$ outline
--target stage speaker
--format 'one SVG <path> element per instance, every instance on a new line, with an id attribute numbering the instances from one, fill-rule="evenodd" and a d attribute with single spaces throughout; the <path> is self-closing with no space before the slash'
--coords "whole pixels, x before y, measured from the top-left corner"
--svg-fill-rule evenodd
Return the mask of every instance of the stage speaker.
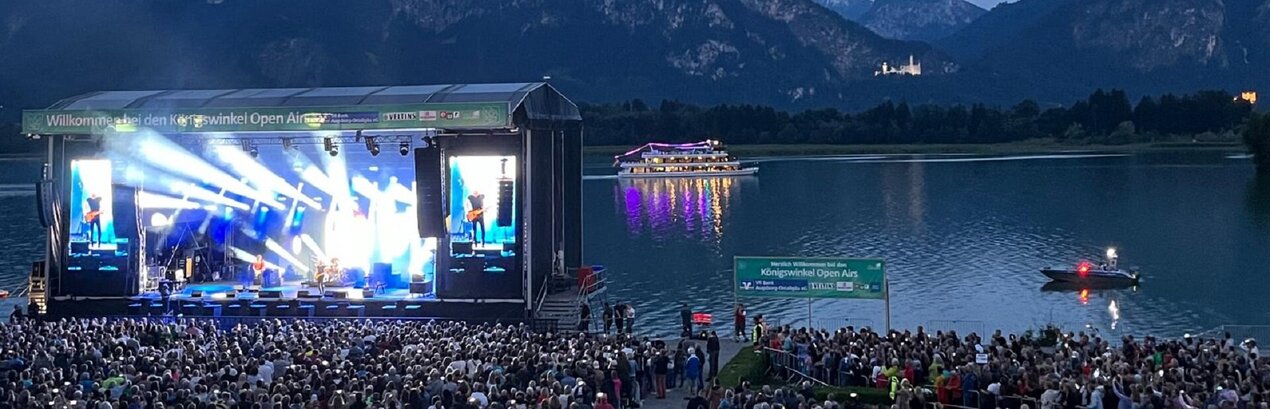
<path id="1" fill-rule="evenodd" d="M 416 182 L 418 231 L 421 238 L 432 237 L 440 237 L 445 234 L 444 219 L 442 208 L 444 197 L 442 190 L 442 164 L 440 148 L 433 146 L 415 149 L 415 170 Z"/>
<path id="2" fill-rule="evenodd" d="M 363 298 L 372 298 L 375 294 L 375 290 L 372 288 L 366 288 L 361 290 L 362 292 Z"/>
<path id="3" fill-rule="evenodd" d="M 498 207 L 496 223 L 498 227 L 506 227 L 511 226 L 513 222 L 514 202 L 514 182 L 510 179 L 500 179 L 498 183 Z"/>
<path id="4" fill-rule="evenodd" d="M 78 241 L 76 242 L 71 242 L 71 253 L 76 254 L 89 254 L 89 242 Z"/>
<path id="5" fill-rule="evenodd" d="M 321 296 L 311 290 L 306 289 L 298 292 L 297 295 L 298 298 L 307 299 L 313 299 L 318 298 Z"/>
<path id="6" fill-rule="evenodd" d="M 51 226 L 53 222 L 53 214 L 55 214 L 53 207 L 53 193 L 54 189 L 53 181 L 45 179 L 36 184 L 36 191 L 37 213 L 39 217 L 41 225 L 46 228 Z"/>
<path id="7" fill-rule="evenodd" d="M 427 282 L 411 282 L 409 285 L 409 292 L 412 294 L 426 294 L 430 292 L 431 283 Z"/>
<path id="8" fill-rule="evenodd" d="M 120 185 L 115 185 L 113 191 L 114 196 L 112 206 L 112 215 L 115 226 L 115 230 L 117 237 L 121 237 L 132 238 L 137 237 L 138 226 L 136 202 L 137 190 L 131 187 Z"/>
<path id="9" fill-rule="evenodd" d="M 348 295 L 347 291 L 343 290 L 335 291 L 337 290 L 327 290 L 325 293 L 326 297 L 337 299 L 348 299 Z"/>
<path id="10" fill-rule="evenodd" d="M 202 298 L 204 295 L 202 291 L 200 290 L 195 290 L 191 292 L 190 297 L 193 298 Z"/>
<path id="11" fill-rule="evenodd" d="M 474 254 L 474 244 L 471 242 L 451 242 L 451 254 Z"/>
<path id="12" fill-rule="evenodd" d="M 265 298 L 276 299 L 282 297 L 282 291 L 278 290 L 261 290 L 258 298 Z"/>
<path id="13" fill-rule="evenodd" d="M 228 299 L 234 299 L 237 297 L 237 293 L 235 292 L 229 292 L 225 293 L 225 298 Z"/>

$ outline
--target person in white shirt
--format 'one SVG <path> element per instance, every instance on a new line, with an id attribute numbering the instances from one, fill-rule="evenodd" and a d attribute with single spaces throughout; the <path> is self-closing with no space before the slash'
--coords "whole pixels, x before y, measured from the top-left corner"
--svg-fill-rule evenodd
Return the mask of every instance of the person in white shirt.
<path id="1" fill-rule="evenodd" d="M 633 330 L 633 324 L 635 320 L 635 314 L 633 305 L 627 303 L 625 310 L 626 318 L 625 322 L 627 334 L 632 334 Z"/>
<path id="2" fill-rule="evenodd" d="M 489 399 L 484 392 L 484 385 L 479 383 L 475 385 L 474 391 L 469 395 L 478 402 L 480 408 L 485 408 L 489 406 Z"/>
<path id="3" fill-rule="evenodd" d="M 272 383 L 274 370 L 273 367 L 273 363 L 267 360 L 266 360 L 258 368 L 259 379 L 265 383 L 265 385 L 271 385 Z"/>

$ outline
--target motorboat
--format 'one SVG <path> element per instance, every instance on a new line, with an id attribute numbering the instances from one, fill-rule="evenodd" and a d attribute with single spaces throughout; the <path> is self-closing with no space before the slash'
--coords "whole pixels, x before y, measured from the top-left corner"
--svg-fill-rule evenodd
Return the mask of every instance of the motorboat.
<path id="1" fill-rule="evenodd" d="M 1106 259 L 1097 266 L 1087 261 L 1083 261 L 1071 268 L 1041 268 L 1041 273 L 1055 282 L 1062 282 L 1082 284 L 1101 287 L 1108 286 L 1121 286 L 1138 285 L 1141 276 L 1135 267 L 1128 270 L 1118 267 L 1118 256 L 1115 248 L 1108 248 L 1106 254 Z"/>

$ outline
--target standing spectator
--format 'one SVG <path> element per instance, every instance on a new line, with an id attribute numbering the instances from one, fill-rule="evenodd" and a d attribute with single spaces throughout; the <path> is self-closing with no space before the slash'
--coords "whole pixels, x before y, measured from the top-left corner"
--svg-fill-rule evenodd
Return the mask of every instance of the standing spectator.
<path id="1" fill-rule="evenodd" d="M 625 304 L 618 302 L 614 307 L 614 315 L 616 323 L 617 334 L 623 334 L 625 329 Z"/>
<path id="2" fill-rule="evenodd" d="M 27 307 L 27 316 L 33 320 L 39 321 L 40 317 L 40 310 L 39 306 L 34 298 L 32 298 L 29 303 Z"/>
<path id="3" fill-rule="evenodd" d="M 592 311 L 588 303 L 584 301 L 581 306 L 580 317 L 578 331 L 582 333 L 588 333 L 590 327 L 590 323 Z"/>
<path id="4" fill-rule="evenodd" d="M 688 389 L 689 393 L 695 395 L 699 393 L 703 387 L 701 380 L 702 372 L 702 362 L 698 357 L 694 348 L 688 348 L 688 356 L 685 363 L 684 370 L 685 378 L 689 385 Z"/>
<path id="5" fill-rule="evenodd" d="M 761 313 L 754 318 L 753 344 L 755 352 L 762 352 L 761 348 L 762 344 L 762 339 L 765 335 L 763 317 Z"/>
<path id="6" fill-rule="evenodd" d="M 24 319 L 24 315 L 21 309 L 18 305 L 14 305 L 13 310 L 10 316 L 10 323 L 18 323 Z"/>
<path id="7" fill-rule="evenodd" d="M 597 401 L 595 405 L 594 404 L 594 409 L 615 409 L 613 405 L 608 402 L 608 396 L 602 393 L 597 396 Z"/>
<path id="8" fill-rule="evenodd" d="M 604 333 L 609 334 L 611 330 L 613 322 L 614 316 L 614 310 L 612 306 L 606 301 L 604 304 L 604 309 L 602 315 L 604 326 Z"/>
<path id="9" fill-rule="evenodd" d="M 670 359 L 664 350 L 659 352 L 658 352 L 653 362 L 653 371 L 655 379 L 657 399 L 666 399 L 667 377 L 670 365 Z"/>
<path id="10" fill-rule="evenodd" d="M 734 309 L 734 340 L 741 341 L 747 340 L 745 328 L 747 323 L 745 306 L 741 303 L 737 303 Z"/>
<path id="11" fill-rule="evenodd" d="M 633 335 L 633 327 L 635 320 L 635 311 L 632 304 L 627 304 L 624 309 L 626 320 L 626 333 L 632 335 Z"/>
<path id="12" fill-rule="evenodd" d="M 686 338 L 692 338 L 692 312 L 686 303 L 681 305 L 680 315 L 682 328 L 682 336 Z"/>
<path id="13" fill-rule="evenodd" d="M 709 378 L 715 378 L 718 376 L 719 368 L 719 356 L 721 348 L 720 342 L 716 331 L 711 331 L 709 336 L 707 339 L 707 346 L 706 348 L 709 355 Z"/>

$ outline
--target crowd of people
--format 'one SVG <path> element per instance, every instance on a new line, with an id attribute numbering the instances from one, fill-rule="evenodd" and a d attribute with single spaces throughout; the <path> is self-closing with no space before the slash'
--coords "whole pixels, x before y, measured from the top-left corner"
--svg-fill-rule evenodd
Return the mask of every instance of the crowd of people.
<path id="1" fill-rule="evenodd" d="M 535 333 L 523 324 L 479 324 L 443 321 L 265 320 L 222 328 L 217 321 L 192 319 L 85 319 L 35 320 L 18 315 L 0 333 L 1 408 L 54 407 L 95 408 L 298 408 L 621 409 L 637 407 L 645 400 L 665 398 L 667 388 L 688 388 L 692 396 L 709 396 L 712 389 L 722 393 L 710 374 L 718 372 L 707 353 L 718 354 L 718 339 L 665 341 L 624 335 L 604 335 Z M 719 408 L 717 401 L 702 408 Z"/>
<path id="2" fill-rule="evenodd" d="M 1255 339 L 1237 340 L 1228 335 L 1204 339 L 1187 335 L 1179 339 L 1134 338 L 1126 335 L 1115 344 L 1093 332 L 1065 333 L 1056 328 L 1045 328 L 1037 334 L 1003 335 L 999 330 L 986 339 L 977 334 L 959 335 L 954 332 L 929 333 L 923 328 L 882 334 L 866 328 L 843 328 L 836 331 L 765 327 L 756 317 L 757 346 L 763 347 L 782 370 L 800 377 L 813 378 L 834 385 L 878 388 L 887 391 L 898 409 L 919 408 L 933 404 L 988 409 L 1007 408 L 1086 409 L 1266 409 L 1270 398 L 1270 362 L 1259 354 Z"/>
<path id="3" fill-rule="evenodd" d="M 922 329 L 881 333 L 863 327 L 828 330 L 767 326 L 759 314 L 748 329 L 738 323 L 736 337 L 750 337 L 786 375 L 809 382 L 782 387 L 718 384 L 720 340 L 711 330 L 704 339 L 673 338 L 664 340 L 635 337 L 620 325 L 623 334 L 539 333 L 524 325 L 433 321 L 265 320 L 226 326 L 215 320 L 98 318 L 43 320 L 15 315 L 0 334 L 0 408 L 56 407 L 87 408 L 205 408 L 634 409 L 654 401 L 697 409 L 835 409 L 841 396 L 817 402 L 812 381 L 884 390 L 898 409 L 938 406 L 1000 409 L 1266 409 L 1270 396 L 1270 362 L 1260 356 L 1254 340 L 1186 337 L 1170 340 L 1125 338 L 1114 344 L 1094 333 L 993 334 L 988 337 Z M 683 388 L 687 402 L 663 400 L 673 388 Z M 745 319 L 743 307 L 734 318 Z"/>

